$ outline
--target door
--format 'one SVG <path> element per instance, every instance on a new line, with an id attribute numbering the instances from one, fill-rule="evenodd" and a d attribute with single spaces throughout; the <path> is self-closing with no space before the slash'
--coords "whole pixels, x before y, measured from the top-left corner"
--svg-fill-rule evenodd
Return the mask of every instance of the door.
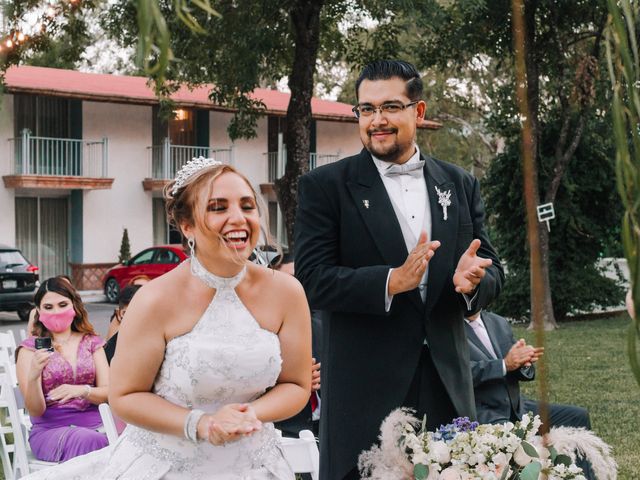
<path id="1" fill-rule="evenodd" d="M 16 245 L 23 253 L 27 257 L 39 267 L 41 280 L 58 275 L 69 275 L 69 201 L 67 197 L 58 198 L 28 197 L 17 197 L 15 201 L 16 217 Z"/>

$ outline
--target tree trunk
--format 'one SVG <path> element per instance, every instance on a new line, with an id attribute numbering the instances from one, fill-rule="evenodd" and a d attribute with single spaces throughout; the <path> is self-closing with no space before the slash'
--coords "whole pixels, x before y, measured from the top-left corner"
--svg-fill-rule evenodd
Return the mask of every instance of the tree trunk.
<path id="1" fill-rule="evenodd" d="M 318 53 L 320 33 L 320 13 L 324 0 L 297 0 L 291 7 L 290 14 L 295 44 L 294 58 L 289 81 L 291 96 L 287 111 L 287 133 L 286 137 L 287 155 L 285 172 L 282 178 L 275 180 L 275 188 L 278 200 L 285 222 L 289 253 L 293 253 L 295 246 L 293 232 L 297 203 L 297 187 L 300 176 L 309 170 L 310 140 L 312 121 L 311 99 L 313 95 L 315 67 Z"/>
<path id="2" fill-rule="evenodd" d="M 535 25 L 536 17 L 537 1 L 526 1 L 525 6 L 525 45 L 526 65 L 527 99 L 529 107 L 532 143 L 531 148 L 533 159 L 532 171 L 530 173 L 534 179 L 535 188 L 528 194 L 532 197 L 527 206 L 527 215 L 536 219 L 535 228 L 538 237 L 537 243 L 539 250 L 539 265 L 530 264 L 532 280 L 531 297 L 530 301 L 531 317 L 530 329 L 534 327 L 534 318 L 540 318 L 543 323 L 545 331 L 557 328 L 554 312 L 550 286 L 549 265 L 549 239 L 547 230 L 541 227 L 537 219 L 536 206 L 540 204 L 540 195 L 538 185 L 538 149 L 540 134 L 538 114 L 539 110 L 539 76 L 536 45 L 536 30 Z M 534 277 L 541 282 L 540 289 L 534 288 Z M 534 230 L 529 231 L 534 235 Z M 539 269 L 539 273 L 533 271 Z"/>
<path id="3" fill-rule="evenodd" d="M 549 232 L 546 226 L 539 227 L 539 233 L 540 255 L 543 291 L 543 295 L 539 307 L 543 311 L 541 312 L 544 330 L 549 331 L 558 328 L 554 313 L 550 286 L 549 261 L 549 256 L 550 252 L 549 247 Z M 533 330 L 534 326 L 532 320 L 528 328 Z M 532 297 L 532 309 L 534 299 Z"/>

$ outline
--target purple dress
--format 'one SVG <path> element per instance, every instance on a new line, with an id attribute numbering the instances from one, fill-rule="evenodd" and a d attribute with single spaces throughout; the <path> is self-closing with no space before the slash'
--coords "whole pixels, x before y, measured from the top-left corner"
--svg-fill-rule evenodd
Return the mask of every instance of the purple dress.
<path id="1" fill-rule="evenodd" d="M 75 398 L 65 403 L 51 400 L 48 395 L 50 391 L 63 384 L 96 386 L 96 374 L 93 353 L 104 345 L 104 341 L 98 336 L 85 334 L 78 345 L 76 370 L 75 375 L 71 364 L 58 352 L 52 353 L 49 360 L 42 373 L 42 386 L 47 408 L 41 417 L 31 417 L 33 426 L 30 432 L 29 443 L 36 458 L 47 461 L 60 462 L 100 449 L 108 445 L 106 435 L 95 430 L 103 426 L 98 407 L 85 399 Z M 30 337 L 21 343 L 21 347 L 34 351 L 35 337 Z"/>

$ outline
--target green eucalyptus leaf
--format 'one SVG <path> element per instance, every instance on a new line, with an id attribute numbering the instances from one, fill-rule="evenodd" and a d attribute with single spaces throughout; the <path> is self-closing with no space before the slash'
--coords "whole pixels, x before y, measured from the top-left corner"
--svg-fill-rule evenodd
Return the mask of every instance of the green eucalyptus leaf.
<path id="1" fill-rule="evenodd" d="M 558 465 L 562 464 L 568 467 L 572 464 L 571 458 L 567 455 L 563 454 L 558 454 L 554 461 L 554 465 Z"/>
<path id="2" fill-rule="evenodd" d="M 551 461 L 555 464 L 555 460 L 558 455 L 558 453 L 556 449 L 552 446 L 550 446 L 549 445 L 548 450 L 550 454 Z"/>
<path id="3" fill-rule="evenodd" d="M 414 475 L 416 480 L 423 480 L 427 478 L 429 473 L 429 470 L 427 466 L 420 464 L 418 464 L 414 466 Z"/>
<path id="4" fill-rule="evenodd" d="M 532 462 L 523 468 L 519 475 L 519 480 L 538 480 L 541 471 L 541 467 L 540 463 L 536 462 Z"/>
<path id="5" fill-rule="evenodd" d="M 526 454 L 533 458 L 538 458 L 539 456 L 537 451 L 534 446 L 529 443 L 525 441 L 523 441 L 521 445 L 523 449 Z"/>

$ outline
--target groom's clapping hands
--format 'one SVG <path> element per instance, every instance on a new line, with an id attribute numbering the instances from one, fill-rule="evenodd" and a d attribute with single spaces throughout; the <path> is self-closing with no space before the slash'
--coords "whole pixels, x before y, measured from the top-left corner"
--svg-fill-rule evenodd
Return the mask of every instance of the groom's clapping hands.
<path id="1" fill-rule="evenodd" d="M 485 275 L 485 269 L 492 265 L 492 260 L 477 256 L 477 252 L 481 245 L 481 241 L 475 238 L 460 258 L 453 277 L 453 281 L 456 292 L 466 294 L 471 294 L 475 289 Z"/>
<path id="2" fill-rule="evenodd" d="M 426 270 L 428 263 L 440 245 L 440 241 L 427 241 L 427 235 L 426 231 L 422 231 L 416 246 L 410 253 L 402 266 L 393 269 L 389 278 L 388 291 L 390 296 L 417 288 Z"/>

